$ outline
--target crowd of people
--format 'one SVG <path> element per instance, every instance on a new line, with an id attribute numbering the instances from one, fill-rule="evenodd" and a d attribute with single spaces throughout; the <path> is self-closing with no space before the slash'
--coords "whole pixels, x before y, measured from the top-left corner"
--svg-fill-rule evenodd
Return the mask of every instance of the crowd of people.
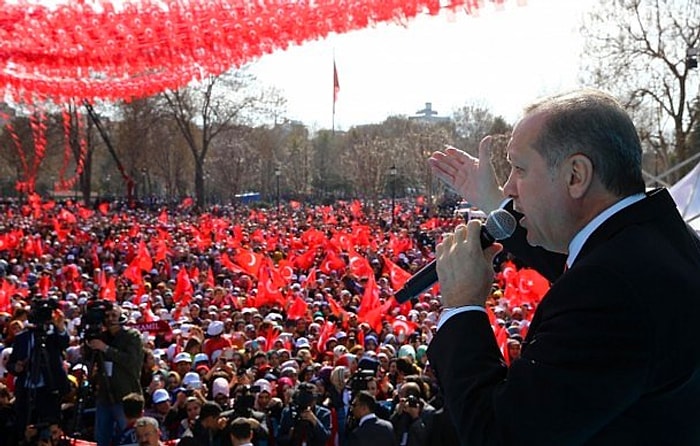
<path id="1" fill-rule="evenodd" d="M 152 210 L 111 203 L 89 209 L 74 203 L 56 203 L 32 197 L 23 203 L 5 203 L 0 211 L 0 334 L 0 444 L 66 444 L 68 436 L 103 445 L 179 443 L 203 445 L 252 444 L 259 445 L 442 445 L 457 444 L 426 354 L 441 311 L 437 286 L 401 306 L 391 297 L 409 276 L 434 258 L 435 242 L 459 222 L 455 216 L 433 217 L 420 202 L 401 201 L 392 212 L 387 203 L 340 202 L 328 206 L 288 203 L 278 209 L 220 205 L 198 215 L 182 208 Z M 501 258 L 503 268 L 489 301 L 492 324 L 506 360 L 515 359 L 540 294 L 517 281 L 518 268 Z"/>

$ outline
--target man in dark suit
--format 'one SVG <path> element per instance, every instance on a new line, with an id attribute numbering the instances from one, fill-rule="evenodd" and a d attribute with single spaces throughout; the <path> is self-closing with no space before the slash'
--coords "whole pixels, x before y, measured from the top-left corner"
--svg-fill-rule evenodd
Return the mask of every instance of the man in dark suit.
<path id="1" fill-rule="evenodd" d="M 60 412 L 61 398 L 71 389 L 63 363 L 63 355 L 69 344 L 69 336 L 65 328 L 65 320 L 61 310 L 54 310 L 46 298 L 35 301 L 29 317 L 31 324 L 26 330 L 19 333 L 13 344 L 13 349 L 8 361 L 8 370 L 15 375 L 15 403 L 17 418 L 17 431 L 23 434 L 25 426 L 48 421 L 57 417 Z"/>
<path id="2" fill-rule="evenodd" d="M 396 445 L 393 428 L 391 423 L 376 416 L 374 412 L 377 404 L 373 395 L 368 391 L 361 391 L 353 398 L 352 409 L 352 414 L 355 420 L 359 420 L 358 425 L 349 435 L 348 446 L 389 446 Z"/>
<path id="3" fill-rule="evenodd" d="M 555 282 L 536 310 L 519 358 L 508 369 L 495 341 L 484 306 L 493 279 L 492 260 L 501 247 L 500 243 L 482 251 L 479 242 L 480 223 L 475 221 L 459 227 L 437 247 L 437 270 L 442 292 L 443 313 L 428 353 L 444 392 L 446 404 L 464 445 L 579 445 L 700 445 L 700 345 L 692 334 L 700 307 L 700 243 L 682 220 L 667 190 L 645 193 L 641 170 L 642 147 L 630 118 L 614 98 L 598 91 L 586 90 L 546 99 L 530 106 L 514 130 L 507 149 L 512 173 L 502 189 L 498 187 L 489 159 L 490 137 L 480 143 L 479 160 L 453 148 L 434 153 L 430 161 L 437 175 L 486 212 L 498 207 L 506 197 L 505 207 L 518 216 L 520 229 L 502 245 Z"/>

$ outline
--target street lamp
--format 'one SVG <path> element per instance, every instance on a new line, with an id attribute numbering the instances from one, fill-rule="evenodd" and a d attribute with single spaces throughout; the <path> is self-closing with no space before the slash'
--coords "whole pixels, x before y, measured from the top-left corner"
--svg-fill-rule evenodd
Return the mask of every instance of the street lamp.
<path id="1" fill-rule="evenodd" d="M 394 222 L 395 204 L 395 187 L 397 171 L 396 166 L 393 164 L 389 170 L 389 174 L 391 178 L 391 192 L 392 196 L 391 205 L 391 220 L 392 226 Z"/>
<path id="2" fill-rule="evenodd" d="M 279 213 L 280 207 L 280 178 L 281 172 L 279 166 L 277 166 L 274 171 L 274 173 L 276 180 L 276 204 L 277 210 Z"/>

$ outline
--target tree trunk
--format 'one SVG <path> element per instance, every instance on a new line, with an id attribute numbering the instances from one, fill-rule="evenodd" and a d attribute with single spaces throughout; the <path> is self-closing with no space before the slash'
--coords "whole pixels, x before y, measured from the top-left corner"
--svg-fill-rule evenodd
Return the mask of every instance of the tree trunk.
<path id="1" fill-rule="evenodd" d="M 206 206 L 205 193 L 203 159 L 197 159 L 195 163 L 195 189 L 196 205 L 198 209 L 202 209 Z"/>

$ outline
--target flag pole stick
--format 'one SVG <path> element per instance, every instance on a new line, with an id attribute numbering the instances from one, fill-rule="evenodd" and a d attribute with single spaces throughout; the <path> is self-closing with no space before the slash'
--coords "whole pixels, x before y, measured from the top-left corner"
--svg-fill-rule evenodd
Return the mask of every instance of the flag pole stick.
<path id="1" fill-rule="evenodd" d="M 337 71 L 335 61 L 335 51 L 333 47 L 333 94 L 332 117 L 332 137 L 335 133 L 335 107 L 337 96 Z"/>

